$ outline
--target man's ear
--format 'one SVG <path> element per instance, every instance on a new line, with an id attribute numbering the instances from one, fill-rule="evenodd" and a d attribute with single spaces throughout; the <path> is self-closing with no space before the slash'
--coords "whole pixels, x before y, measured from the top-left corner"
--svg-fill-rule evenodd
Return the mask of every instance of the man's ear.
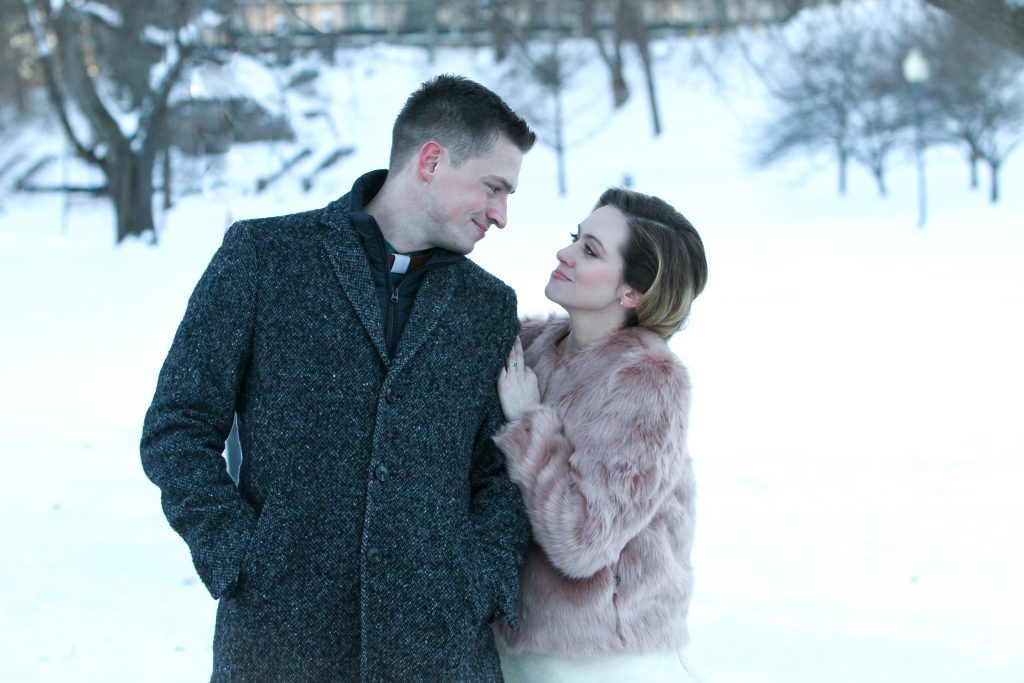
<path id="1" fill-rule="evenodd" d="M 431 139 L 420 148 L 417 160 L 417 168 L 420 179 L 429 183 L 435 174 L 442 158 L 446 152 L 444 147 L 439 143 Z"/>
<path id="2" fill-rule="evenodd" d="M 631 309 L 635 309 L 639 304 L 643 294 L 634 288 L 624 285 L 624 289 L 620 294 L 620 303 L 624 308 Z"/>

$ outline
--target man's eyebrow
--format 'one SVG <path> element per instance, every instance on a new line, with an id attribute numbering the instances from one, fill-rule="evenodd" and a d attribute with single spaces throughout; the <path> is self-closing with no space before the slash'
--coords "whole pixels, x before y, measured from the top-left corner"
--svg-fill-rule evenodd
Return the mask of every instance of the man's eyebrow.
<path id="1" fill-rule="evenodd" d="M 500 185 L 504 191 L 510 194 L 515 194 L 515 188 L 505 178 L 498 176 L 488 176 L 488 180 L 492 181 Z"/>

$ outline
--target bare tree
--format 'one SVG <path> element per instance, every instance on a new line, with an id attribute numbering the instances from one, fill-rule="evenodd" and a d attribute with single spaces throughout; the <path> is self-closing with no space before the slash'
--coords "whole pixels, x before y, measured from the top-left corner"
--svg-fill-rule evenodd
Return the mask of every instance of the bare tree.
<path id="1" fill-rule="evenodd" d="M 652 121 L 653 135 L 658 136 L 662 131 L 653 66 L 650 32 L 644 12 L 645 2 L 641 0 L 579 0 L 579 13 L 583 34 L 594 42 L 603 61 L 608 69 L 614 106 L 621 107 L 628 99 L 630 91 L 624 70 L 624 45 L 631 43 L 635 45 L 642 64 Z M 606 31 L 601 28 L 602 18 L 611 18 L 611 25 Z"/>
<path id="2" fill-rule="evenodd" d="M 616 25 L 619 29 L 637 48 L 643 68 L 654 137 L 660 136 L 662 131 L 653 66 L 650 32 L 643 14 L 643 4 L 641 0 L 620 0 L 616 20 Z"/>
<path id="3" fill-rule="evenodd" d="M 913 126 L 913 103 L 908 101 L 908 93 L 900 69 L 904 53 L 896 35 L 866 26 L 850 28 L 857 33 L 855 44 L 860 45 L 860 54 L 856 64 L 855 88 L 857 93 L 852 105 L 851 157 L 869 170 L 875 181 L 880 196 L 887 196 L 886 174 L 889 155 L 895 150 L 910 143 Z"/>
<path id="4" fill-rule="evenodd" d="M 35 76 L 31 48 L 32 38 L 21 7 L 21 0 L 0 0 L 0 16 L 3 20 L 0 24 L 0 95 L 3 103 L 12 103 L 17 113 L 27 113 L 29 101 L 28 95 Z"/>
<path id="5" fill-rule="evenodd" d="M 624 72 L 623 44 L 624 36 L 618 26 L 613 26 L 612 30 L 606 31 L 601 29 L 598 16 L 602 10 L 611 14 L 611 5 L 619 4 L 600 0 L 580 0 L 580 15 L 583 34 L 593 41 L 603 62 L 608 70 L 614 107 L 618 108 L 624 105 L 628 99 L 630 93 Z"/>
<path id="6" fill-rule="evenodd" d="M 813 154 L 824 151 L 832 155 L 837 165 L 839 193 L 845 194 L 848 186 L 848 165 L 854 153 L 856 133 L 856 107 L 862 86 L 859 60 L 863 54 L 860 36 L 848 30 L 839 30 L 843 23 L 837 20 L 833 26 L 820 25 L 797 47 L 784 47 L 777 66 L 763 75 L 775 105 L 774 113 L 762 129 L 755 158 L 760 165 L 770 165 L 796 153 Z"/>
<path id="7" fill-rule="evenodd" d="M 122 0 L 64 2 L 54 5 L 48 0 L 24 0 L 24 7 L 36 39 L 36 47 L 51 103 L 66 135 L 78 156 L 102 170 L 116 214 L 116 239 L 118 243 L 130 235 L 155 234 L 152 203 L 154 163 L 159 150 L 165 145 L 168 102 L 172 88 L 178 81 L 193 50 L 186 33 L 190 2 L 174 3 L 176 11 L 168 17 L 159 3 Z"/>
<path id="8" fill-rule="evenodd" d="M 993 42 L 1024 56 L 1024 5 L 1016 0 L 924 0 L 933 6 L 945 11 L 966 23 Z"/>
<path id="9" fill-rule="evenodd" d="M 539 91 L 539 97 L 523 98 L 521 103 L 516 102 L 517 108 L 529 119 L 536 130 L 541 143 L 553 149 L 556 156 L 558 189 L 561 197 L 567 193 L 565 92 L 577 64 L 570 58 L 562 36 L 552 33 L 546 42 L 535 41 L 520 44 L 515 52 L 515 59 L 507 75 L 525 89 Z"/>
<path id="10" fill-rule="evenodd" d="M 839 7 L 822 10 L 800 27 L 797 47 L 791 47 L 778 35 L 776 45 L 780 66 L 763 70 L 760 74 L 777 104 L 775 112 L 765 129 L 758 152 L 757 161 L 765 166 L 796 152 L 831 152 L 838 165 L 840 194 L 847 191 L 847 165 L 850 160 L 861 164 L 870 172 L 881 195 L 887 195 L 886 175 L 888 160 L 893 151 L 911 143 L 915 123 L 910 93 L 899 68 L 909 46 L 905 36 L 911 18 L 906 15 L 893 16 L 894 8 L 887 8 L 884 15 L 863 6 Z M 937 141 L 932 134 L 925 139 L 931 142 Z"/>
<path id="11" fill-rule="evenodd" d="M 938 129 L 935 133 L 939 140 L 963 146 L 968 160 L 972 187 L 978 186 L 977 163 L 984 162 L 990 170 L 990 201 L 997 202 L 1000 196 L 999 171 L 1004 161 L 1024 140 L 1024 58 L 983 38 L 970 26 L 952 17 L 929 25 L 927 31 L 919 31 L 918 39 L 923 46 L 932 71 L 926 95 L 934 112 L 930 118 L 934 118 Z"/>
<path id="12" fill-rule="evenodd" d="M 578 85 L 574 77 L 582 67 L 594 59 L 589 44 L 576 38 L 569 38 L 564 32 L 549 32 L 544 40 L 527 40 L 521 36 L 516 46 L 510 51 L 505 81 L 511 84 L 507 98 L 512 106 L 526 118 L 537 133 L 539 142 L 555 151 L 559 194 L 563 196 L 567 193 L 567 156 L 569 150 L 591 138 L 606 125 L 612 113 L 603 94 L 590 92 Z"/>

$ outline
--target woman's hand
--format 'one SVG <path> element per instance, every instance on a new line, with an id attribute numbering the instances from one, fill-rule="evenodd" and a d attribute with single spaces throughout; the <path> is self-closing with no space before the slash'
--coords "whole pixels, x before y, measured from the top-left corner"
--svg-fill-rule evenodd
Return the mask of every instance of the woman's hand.
<path id="1" fill-rule="evenodd" d="M 540 396 L 536 374 L 524 364 L 522 344 L 518 336 L 511 350 L 506 364 L 499 376 L 497 386 L 500 403 L 507 420 L 511 421 L 517 419 L 530 408 L 540 403 Z"/>

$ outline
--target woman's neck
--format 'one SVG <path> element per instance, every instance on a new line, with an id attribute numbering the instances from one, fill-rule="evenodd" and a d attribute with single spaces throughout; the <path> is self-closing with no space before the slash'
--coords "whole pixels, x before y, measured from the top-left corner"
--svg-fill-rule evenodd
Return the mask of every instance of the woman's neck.
<path id="1" fill-rule="evenodd" d="M 560 353 L 568 354 L 588 347 L 598 342 L 623 327 L 623 321 L 609 319 L 603 316 L 596 317 L 578 314 L 569 313 L 569 331 L 559 344 Z"/>

